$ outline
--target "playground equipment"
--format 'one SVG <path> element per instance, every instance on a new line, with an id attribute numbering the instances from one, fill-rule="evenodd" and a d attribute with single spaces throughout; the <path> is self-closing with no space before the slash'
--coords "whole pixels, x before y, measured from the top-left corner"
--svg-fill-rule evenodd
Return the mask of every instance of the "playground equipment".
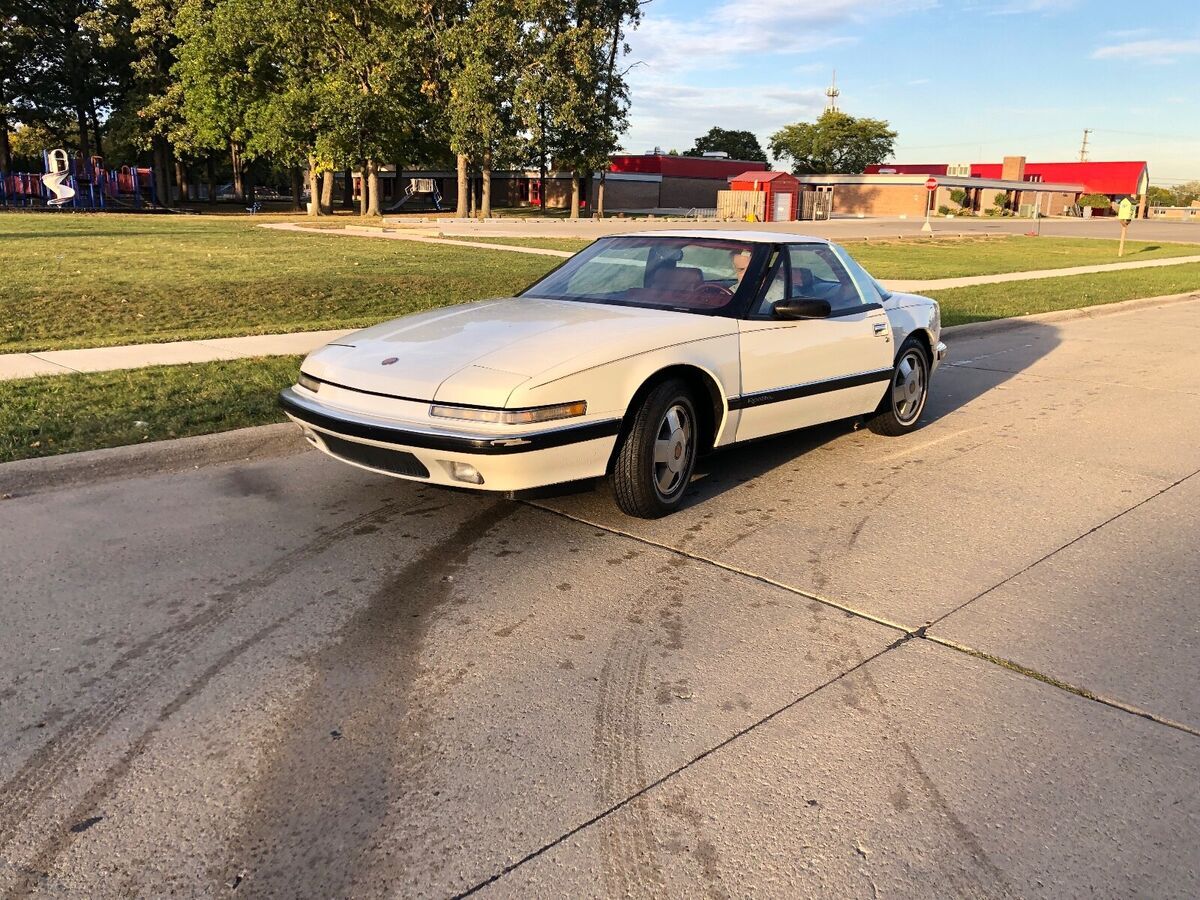
<path id="1" fill-rule="evenodd" d="M 404 192 L 404 196 L 395 204 L 385 211 L 390 212 L 396 212 L 412 199 L 419 196 L 428 196 L 437 211 L 443 211 L 442 196 L 435 179 L 423 177 L 410 178 Z"/>
<path id="2" fill-rule="evenodd" d="M 50 152 L 46 157 L 47 173 L 42 178 L 42 186 L 48 191 L 54 195 L 53 199 L 48 199 L 47 204 L 52 207 L 59 207 L 69 202 L 76 195 L 73 187 L 64 182 L 70 177 L 68 157 L 66 151 L 60 148 Z"/>
<path id="3" fill-rule="evenodd" d="M 0 172 L 0 207 L 15 207 L 53 209 L 125 210 L 161 207 L 156 191 L 152 168 L 124 166 L 114 169 L 105 168 L 103 158 L 96 155 L 85 161 L 78 152 L 73 156 L 63 148 L 43 152 L 43 173 Z"/>

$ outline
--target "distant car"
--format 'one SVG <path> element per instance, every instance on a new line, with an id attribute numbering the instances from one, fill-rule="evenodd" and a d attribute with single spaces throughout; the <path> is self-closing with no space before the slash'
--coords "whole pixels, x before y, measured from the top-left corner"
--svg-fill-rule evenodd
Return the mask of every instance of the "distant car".
<path id="1" fill-rule="evenodd" d="M 758 231 L 662 231 L 600 238 L 516 297 L 486 300 L 411 315 L 363 330 L 316 350 L 304 361 L 298 384 L 281 392 L 282 406 L 313 445 L 331 456 L 361 468 L 417 481 L 514 494 L 608 475 L 620 508 L 632 516 L 652 518 L 674 511 L 682 501 L 698 455 L 719 447 L 834 420 L 865 416 L 872 431 L 895 436 L 916 429 L 928 394 L 930 377 L 945 354 L 937 302 L 925 297 L 887 291 L 836 244 L 808 236 Z"/>

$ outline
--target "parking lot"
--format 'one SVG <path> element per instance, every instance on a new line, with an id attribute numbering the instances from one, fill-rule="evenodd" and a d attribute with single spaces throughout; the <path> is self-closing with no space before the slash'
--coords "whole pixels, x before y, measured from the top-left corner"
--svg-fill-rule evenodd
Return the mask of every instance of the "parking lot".
<path id="1" fill-rule="evenodd" d="M 1195 543 L 1200 523 L 1200 307 L 1196 302 L 947 335 L 952 357 L 935 377 L 924 428 L 905 438 L 887 439 L 840 424 L 722 453 L 704 461 L 688 507 L 654 523 L 621 517 L 603 490 L 525 504 L 430 488 L 357 471 L 300 448 L 268 458 L 29 488 L 0 474 L 0 557 L 8 598 L 0 659 L 0 891 L 75 896 L 590 896 L 673 895 L 744 896 L 1194 897 L 1200 894 L 1200 560 Z"/>

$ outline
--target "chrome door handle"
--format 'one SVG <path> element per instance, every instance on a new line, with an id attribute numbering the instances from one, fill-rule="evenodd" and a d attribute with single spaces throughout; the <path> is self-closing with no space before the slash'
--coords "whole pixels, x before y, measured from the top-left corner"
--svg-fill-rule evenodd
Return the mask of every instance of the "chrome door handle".
<path id="1" fill-rule="evenodd" d="M 873 327 L 874 329 L 874 333 L 877 335 L 885 334 L 887 332 L 888 328 L 887 324 L 883 323 L 875 323 Z"/>

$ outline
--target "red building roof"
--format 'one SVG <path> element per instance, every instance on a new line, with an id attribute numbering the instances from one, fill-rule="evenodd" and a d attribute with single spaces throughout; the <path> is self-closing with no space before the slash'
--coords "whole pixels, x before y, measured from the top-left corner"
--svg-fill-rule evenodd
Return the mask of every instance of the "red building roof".
<path id="1" fill-rule="evenodd" d="M 1024 178 L 1029 181 L 1032 176 L 1038 176 L 1040 181 L 1063 184 L 1083 184 L 1087 192 L 1110 195 L 1139 193 L 1147 166 L 1146 161 L 1055 162 L 1047 163 L 1027 162 L 1024 168 Z M 873 174 L 890 171 L 900 174 L 922 174 L 946 176 L 948 164 L 884 164 L 868 166 L 864 173 Z M 971 177 L 998 179 L 1002 176 L 1002 163 L 977 163 L 970 166 Z"/>
<path id="2" fill-rule="evenodd" d="M 610 163 L 610 171 L 617 173 L 659 174 L 664 176 L 728 180 L 732 176 L 751 170 L 763 171 L 767 169 L 766 163 L 710 157 L 675 156 L 664 154 L 612 156 Z"/>

